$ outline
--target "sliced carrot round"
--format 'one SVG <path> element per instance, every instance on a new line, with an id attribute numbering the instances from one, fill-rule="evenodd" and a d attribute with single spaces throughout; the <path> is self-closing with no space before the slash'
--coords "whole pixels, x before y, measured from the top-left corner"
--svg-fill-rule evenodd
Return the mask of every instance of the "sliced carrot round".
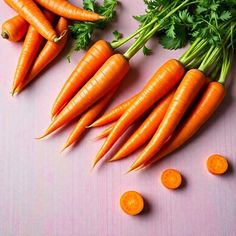
<path id="1" fill-rule="evenodd" d="M 225 173 L 227 171 L 228 167 L 228 161 L 222 156 L 217 154 L 213 154 L 215 155 L 212 155 L 208 158 L 207 163 L 207 167 L 209 172 L 216 175 L 220 175 Z"/>
<path id="2" fill-rule="evenodd" d="M 144 201 L 142 196 L 138 192 L 132 191 L 127 191 L 121 196 L 120 201 L 120 205 L 123 211 L 129 215 L 136 215 L 138 214 L 143 210 L 144 206 Z"/>
<path id="3" fill-rule="evenodd" d="M 169 189 L 176 189 L 181 186 L 182 181 L 182 177 L 179 171 L 178 171 L 174 169 L 168 169 L 163 172 L 161 177 L 161 181 L 164 186 Z"/>

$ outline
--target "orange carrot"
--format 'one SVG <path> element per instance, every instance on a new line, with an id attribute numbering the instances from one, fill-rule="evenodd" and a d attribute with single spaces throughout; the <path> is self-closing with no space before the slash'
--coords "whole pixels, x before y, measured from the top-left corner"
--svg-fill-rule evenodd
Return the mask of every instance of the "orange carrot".
<path id="1" fill-rule="evenodd" d="M 96 137 L 97 140 L 107 137 L 110 133 L 114 127 L 114 125 L 112 125 L 107 128 L 100 134 Z"/>
<path id="2" fill-rule="evenodd" d="M 91 124 L 95 119 L 99 113 L 103 111 L 103 110 L 108 104 L 112 97 L 116 91 L 118 87 L 116 86 L 115 88 L 111 90 L 108 94 L 101 98 L 98 102 L 82 115 L 69 137 L 65 145 L 64 146 L 63 150 L 71 145 L 77 141 L 85 131 L 87 128 L 87 126 Z"/>
<path id="3" fill-rule="evenodd" d="M 173 91 L 162 99 L 153 110 L 150 114 L 141 125 L 133 134 L 128 140 L 119 150 L 115 155 L 114 157 L 109 160 L 111 161 L 115 161 L 124 158 L 129 155 L 135 151 L 149 140 L 153 136 L 161 122 L 162 122 L 163 118 L 174 95 L 175 91 L 174 89 Z"/>
<path id="4" fill-rule="evenodd" d="M 45 0 L 35 0 L 36 2 L 45 8 L 58 15 L 69 19 L 81 21 L 95 21 L 100 20 L 105 18 L 93 12 L 85 10 L 74 5 L 70 3 L 66 0 L 49 0 L 51 1 Z"/>
<path id="5" fill-rule="evenodd" d="M 47 41 L 47 42 L 44 47 L 39 54 L 34 63 L 29 73 L 29 74 L 23 82 L 19 85 L 15 91 L 15 92 L 19 93 L 26 85 L 34 79 L 35 79 L 38 74 L 55 59 L 58 55 L 64 48 L 66 44 L 67 40 L 67 36 L 66 34 L 59 42 L 55 43 L 56 42 Z M 56 29 L 57 34 L 62 34 L 63 32 L 67 34 L 68 22 L 65 18 L 61 17 L 58 22 Z"/>
<path id="6" fill-rule="evenodd" d="M 207 162 L 207 167 L 209 172 L 216 175 L 221 175 L 225 173 L 227 171 L 228 167 L 228 161 L 222 156 L 217 154 L 213 154 L 215 155 L 211 155 L 208 159 Z"/>
<path id="7" fill-rule="evenodd" d="M 42 138 L 53 132 L 62 126 L 66 124 L 89 108 L 92 105 L 102 97 L 112 88 L 119 84 L 124 77 L 127 73 L 129 69 L 129 63 L 123 55 L 119 54 L 115 54 L 109 58 L 97 72 L 82 88 L 63 109 L 56 117 L 51 124 L 44 134 L 41 138 Z"/>
<path id="8" fill-rule="evenodd" d="M 90 127 L 97 127 L 102 126 L 117 120 L 121 117 L 127 108 L 133 103 L 137 96 L 137 94 L 122 103 L 116 106 L 108 112 L 106 113 L 92 124 L 91 123 Z"/>
<path id="9" fill-rule="evenodd" d="M 90 79 L 107 60 L 107 59 L 113 55 L 113 51 L 111 47 L 107 42 L 103 40 L 99 40 L 93 45 L 83 57 L 75 69 L 72 73 L 69 78 L 65 83 L 58 96 L 54 103 L 51 113 L 52 117 L 56 115 L 70 100 L 85 83 Z"/>
<path id="10" fill-rule="evenodd" d="M 208 86 L 200 100 L 196 106 L 191 113 L 183 123 L 177 130 L 171 138 L 163 147 L 159 153 L 152 159 L 145 163 L 145 166 L 148 166 L 168 155 L 187 142 L 202 126 L 213 114 L 217 108 L 221 103 L 225 95 L 225 89 L 223 85 L 217 82 L 211 82 Z"/>
<path id="11" fill-rule="evenodd" d="M 55 31 L 50 23 L 33 0 L 3 0 L 11 7 L 31 25 L 36 29 L 36 31 L 49 41 L 53 41 L 57 42 L 62 38 L 58 38 Z"/>
<path id="12" fill-rule="evenodd" d="M 146 162 L 150 159 L 161 149 L 163 145 L 172 134 L 185 113 L 193 101 L 200 91 L 200 90 L 206 82 L 206 78 L 204 74 L 200 71 L 196 69 L 190 69 L 186 74 L 180 84 L 175 94 L 161 123 L 155 134 L 151 140 L 145 148 L 131 167 L 129 171 L 131 171 L 139 166 L 140 166 Z"/>
<path id="13" fill-rule="evenodd" d="M 161 66 L 153 76 L 149 82 L 148 82 L 132 104 L 125 112 L 117 122 L 114 128 L 108 137 L 100 150 L 95 158 L 94 165 L 101 159 L 114 144 L 117 140 L 129 126 L 143 114 L 157 101 L 165 95 L 172 89 L 174 88 L 176 84 L 180 81 L 183 75 L 185 70 L 181 63 L 176 60 L 172 59 Z"/>
<path id="14" fill-rule="evenodd" d="M 29 26 L 28 22 L 24 20 L 25 19 L 18 15 L 15 16 L 9 19 L 2 24 L 2 32 L 1 34 L 4 39 L 8 39 L 10 41 L 15 42 L 19 41 L 25 36 Z"/>
<path id="15" fill-rule="evenodd" d="M 175 189 L 179 188 L 182 182 L 182 177 L 179 171 L 178 171 L 174 169 L 168 169 L 163 172 L 161 177 L 161 181 L 164 186 L 169 189 Z"/>
<path id="16" fill-rule="evenodd" d="M 30 26 L 27 33 L 22 49 L 18 62 L 13 83 L 12 95 L 13 94 L 14 94 L 16 88 L 22 83 L 26 76 L 32 64 L 35 59 L 44 39 L 37 31 L 33 26 Z M 45 15 L 50 22 L 54 21 L 55 20 L 55 16 L 54 14 L 47 11 L 45 11 Z"/>
<path id="17" fill-rule="evenodd" d="M 126 214 L 131 215 L 133 216 L 138 214 L 141 213 L 144 207 L 144 202 L 143 198 L 141 194 L 135 191 L 127 191 L 121 196 L 120 201 L 120 206 L 121 208 Z"/>

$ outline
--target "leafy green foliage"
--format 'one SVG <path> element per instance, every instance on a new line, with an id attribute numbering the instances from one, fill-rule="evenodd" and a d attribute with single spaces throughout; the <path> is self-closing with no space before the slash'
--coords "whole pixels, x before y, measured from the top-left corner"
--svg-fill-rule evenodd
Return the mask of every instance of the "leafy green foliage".
<path id="1" fill-rule="evenodd" d="M 152 54 L 152 50 L 144 45 L 143 48 L 143 54 L 146 56 L 148 56 Z"/>
<path id="2" fill-rule="evenodd" d="M 74 39 L 74 45 L 73 50 L 78 51 L 82 49 L 86 49 L 89 44 L 91 41 L 93 33 L 95 29 L 104 29 L 107 25 L 113 21 L 116 15 L 116 10 L 115 10 L 118 3 L 118 1 L 116 0 L 104 0 L 102 5 L 100 5 L 95 1 L 97 0 L 85 0 L 83 1 L 84 9 L 92 11 L 97 13 L 105 17 L 104 20 L 99 21 L 95 22 L 76 22 L 72 25 L 68 26 L 71 32 L 71 34 Z"/>
<path id="3" fill-rule="evenodd" d="M 116 30 L 112 32 L 113 36 L 114 36 L 114 40 L 111 42 L 116 42 L 120 40 L 123 36 L 122 33 L 121 33 Z"/>

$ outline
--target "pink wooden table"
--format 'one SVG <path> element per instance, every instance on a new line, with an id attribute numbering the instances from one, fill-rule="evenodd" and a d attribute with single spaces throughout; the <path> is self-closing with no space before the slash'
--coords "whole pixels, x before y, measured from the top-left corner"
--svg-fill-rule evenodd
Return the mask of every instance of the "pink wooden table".
<path id="1" fill-rule="evenodd" d="M 108 165 L 101 165 L 94 171 L 90 173 L 91 163 L 102 142 L 96 142 L 92 140 L 101 130 L 92 130 L 74 149 L 61 155 L 59 151 L 72 127 L 66 128 L 47 139 L 38 142 L 34 138 L 42 133 L 50 122 L 49 113 L 54 99 L 66 79 L 77 63 L 82 53 L 73 56 L 71 64 L 67 63 L 64 55 L 28 89 L 18 97 L 12 99 L 9 93 L 12 83 L 14 71 L 21 48 L 21 43 L 14 44 L 1 39 L 0 44 L 0 176 L 0 236 L 68 236 L 72 235 L 89 236 L 191 236 L 236 236 L 236 176 L 235 172 L 236 164 L 236 127 L 235 123 L 236 109 L 236 85 L 232 80 L 226 99 L 214 117 L 194 139 L 186 147 L 147 171 L 137 174 L 123 175 L 124 171 L 128 168 L 135 156 L 123 161 Z M 182 51 L 170 52 L 165 51 L 153 41 L 154 54 L 150 57 L 143 57 L 141 53 L 131 61 L 132 69 L 118 96 L 114 100 L 112 105 L 117 104 L 140 89 L 162 62 L 171 57 L 178 57 Z M 131 1 L 123 0 L 118 14 L 119 18 L 105 38 L 109 41 L 112 30 L 117 29 L 126 35 L 134 30 L 137 24 L 130 16 L 144 12 L 142 0 Z M 144 214 L 136 217 L 130 217 L 122 213 L 119 207 L 119 197 L 124 191 L 133 189 L 140 192 L 144 195 L 148 206 Z M 220 177 L 211 176 L 206 170 L 205 162 L 208 155 L 218 152 L 226 156 L 230 162 L 231 170 L 227 175 Z M 160 183 L 160 172 L 169 167 L 179 169 L 185 178 L 186 182 L 184 187 L 177 191 L 171 191 L 164 189 Z M 1 1 L 0 6 L 0 24 L 15 13 Z M 232 74 L 236 75 L 236 69 Z"/>

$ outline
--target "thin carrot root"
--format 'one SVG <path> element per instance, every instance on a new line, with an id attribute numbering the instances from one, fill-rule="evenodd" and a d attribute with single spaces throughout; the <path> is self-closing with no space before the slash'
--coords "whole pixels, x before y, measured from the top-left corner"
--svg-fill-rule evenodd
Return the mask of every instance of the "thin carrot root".
<path id="1" fill-rule="evenodd" d="M 225 173 L 228 169 L 228 162 L 223 156 L 216 154 L 214 154 L 210 156 L 207 161 L 207 167 L 209 172 L 215 175 L 221 175 Z"/>
<path id="2" fill-rule="evenodd" d="M 161 177 L 161 181 L 164 186 L 169 189 L 175 189 L 179 188 L 182 182 L 182 177 L 179 171 L 178 171 L 174 169 L 168 169 L 163 172 Z"/>

